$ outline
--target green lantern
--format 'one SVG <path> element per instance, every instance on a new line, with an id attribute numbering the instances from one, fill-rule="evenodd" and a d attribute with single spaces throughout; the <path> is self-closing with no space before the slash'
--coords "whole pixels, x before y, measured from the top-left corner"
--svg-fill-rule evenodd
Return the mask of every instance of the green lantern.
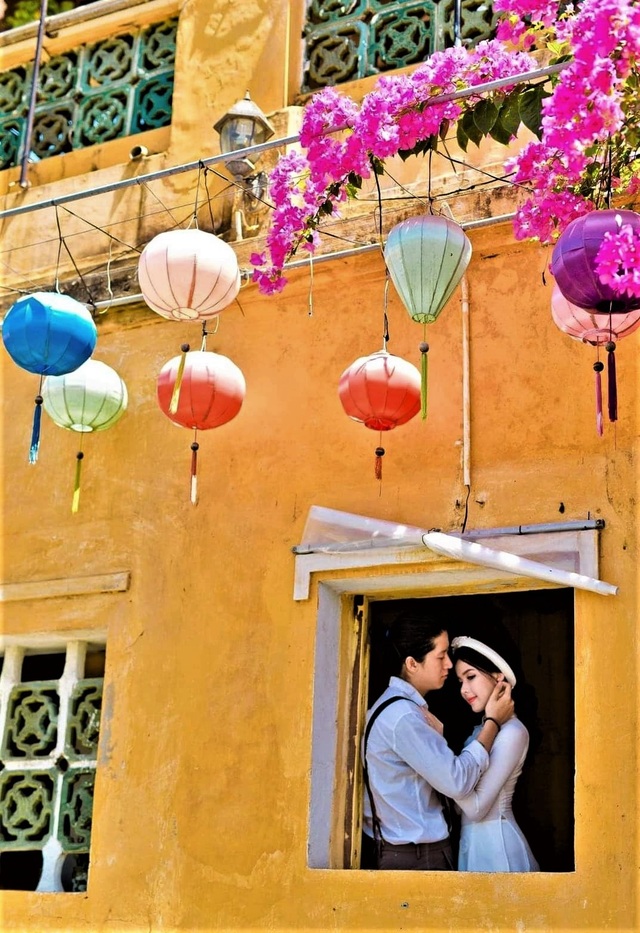
<path id="1" fill-rule="evenodd" d="M 100 361 L 90 359 L 73 372 L 59 376 L 49 376 L 44 380 L 42 392 L 44 410 L 58 426 L 82 434 L 106 430 L 118 421 L 126 409 L 128 401 L 127 389 L 123 380 L 111 367 Z M 77 460 L 72 507 L 72 512 L 77 512 L 79 504 L 81 465 L 84 455 L 80 450 L 76 456 Z"/>
<path id="2" fill-rule="evenodd" d="M 426 335 L 426 324 L 434 323 L 459 283 L 468 265 L 472 250 L 471 243 L 459 224 L 442 216 L 432 215 L 421 215 L 402 222 L 393 227 L 388 236 L 384 252 L 385 262 L 394 285 L 411 318 L 424 326 Z M 427 406 L 427 359 L 428 345 L 424 339 L 421 345 L 421 407 L 422 419 L 426 418 Z"/>

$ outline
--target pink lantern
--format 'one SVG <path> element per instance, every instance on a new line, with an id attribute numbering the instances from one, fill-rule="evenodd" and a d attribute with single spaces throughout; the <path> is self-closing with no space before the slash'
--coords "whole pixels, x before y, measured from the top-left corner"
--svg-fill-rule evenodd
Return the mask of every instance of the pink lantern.
<path id="1" fill-rule="evenodd" d="M 612 314 L 598 312 L 594 309 L 586 309 L 573 304 L 565 298 L 557 283 L 553 290 L 551 306 L 553 320 L 559 328 L 573 338 L 597 347 L 603 346 L 607 352 L 608 402 L 609 419 L 613 422 L 617 420 L 617 386 L 615 356 L 616 341 L 632 333 L 640 328 L 640 309 Z M 598 434 L 602 437 L 603 431 L 601 374 L 605 365 L 598 359 L 593 366 L 595 374 L 596 409 Z"/>
<path id="2" fill-rule="evenodd" d="M 235 299 L 240 287 L 240 277 L 236 255 L 230 246 L 213 234 L 196 229 L 182 229 L 162 233 L 153 238 L 144 249 L 139 259 L 138 276 L 143 297 L 150 308 L 167 319 L 184 321 L 205 320 L 215 317 Z"/>
<path id="3" fill-rule="evenodd" d="M 407 422 L 419 412 L 421 407 L 421 376 L 416 366 L 383 350 L 357 359 L 341 374 L 338 391 L 341 403 L 347 415 L 372 430 L 381 432 L 390 430 Z M 375 472 L 376 478 L 382 479 L 382 458 L 386 450 L 380 446 L 376 449 Z"/>
<path id="4" fill-rule="evenodd" d="M 208 351 L 193 351 L 187 353 L 182 376 L 182 387 L 176 411 L 170 409 L 179 370 L 182 365 L 181 357 L 174 357 L 163 366 L 157 379 L 157 399 L 161 409 L 174 424 L 194 429 L 194 439 L 191 445 L 192 454 L 191 469 L 191 503 L 197 504 L 197 454 L 199 447 L 197 440 L 197 430 L 208 430 L 229 422 L 239 413 L 244 400 L 246 389 L 245 379 L 240 369 L 228 357 Z"/>

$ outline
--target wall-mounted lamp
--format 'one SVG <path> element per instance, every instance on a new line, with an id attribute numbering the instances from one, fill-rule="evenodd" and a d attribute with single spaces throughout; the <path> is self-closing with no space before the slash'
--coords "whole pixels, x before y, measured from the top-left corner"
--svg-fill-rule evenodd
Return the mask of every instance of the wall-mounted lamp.
<path id="1" fill-rule="evenodd" d="M 273 135 L 275 131 L 260 108 L 251 99 L 248 90 L 245 97 L 232 106 L 229 111 L 214 124 L 214 130 L 220 134 L 221 153 L 230 154 L 239 150 L 263 143 Z M 256 170 L 254 163 L 247 157 L 237 159 L 231 158 L 225 162 L 226 168 L 235 179 L 244 179 L 254 174 Z"/>

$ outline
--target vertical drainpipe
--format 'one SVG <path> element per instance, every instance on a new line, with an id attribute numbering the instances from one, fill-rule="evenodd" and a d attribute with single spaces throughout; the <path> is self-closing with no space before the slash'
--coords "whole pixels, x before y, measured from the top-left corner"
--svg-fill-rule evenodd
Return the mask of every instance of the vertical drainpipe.
<path id="1" fill-rule="evenodd" d="M 461 35 L 462 29 L 462 0 L 455 0 L 454 7 L 454 22 L 453 26 L 454 40 L 454 46 L 458 47 L 462 46 L 462 39 Z"/>
<path id="2" fill-rule="evenodd" d="M 26 189 L 29 185 L 27 177 L 31 144 L 31 138 L 33 129 L 41 55 L 46 23 L 48 0 L 41 0 L 40 11 L 40 18 L 38 26 L 36 50 L 33 66 L 32 81 L 26 129 L 23 141 L 23 149 L 21 157 L 21 170 L 19 183 L 20 188 Z"/>
<path id="3" fill-rule="evenodd" d="M 462 380 L 463 402 L 463 448 L 462 453 L 463 483 L 469 492 L 471 485 L 471 474 L 470 470 L 471 452 L 471 426 L 470 421 L 471 417 L 470 386 L 470 344 L 469 321 L 469 287 L 466 273 L 462 276 L 461 283 L 462 340 Z"/>

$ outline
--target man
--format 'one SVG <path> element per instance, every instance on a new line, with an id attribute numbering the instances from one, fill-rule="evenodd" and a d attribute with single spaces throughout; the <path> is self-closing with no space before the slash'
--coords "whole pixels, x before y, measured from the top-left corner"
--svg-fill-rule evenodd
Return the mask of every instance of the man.
<path id="1" fill-rule="evenodd" d="M 501 725 L 511 717 L 514 709 L 510 686 L 503 682 L 497 684 L 486 706 L 482 729 L 477 737 L 458 756 L 454 755 L 443 736 L 442 724 L 428 710 L 424 694 L 442 687 L 452 666 L 448 653 L 449 638 L 441 623 L 414 613 L 403 613 L 387 633 L 391 655 L 395 658 L 398 676 L 392 676 L 388 687 L 368 713 L 363 749 L 365 772 L 364 831 L 376 844 L 376 867 L 380 869 L 449 870 L 454 869 L 448 828 L 440 796 L 461 797 L 471 792 L 489 763 L 489 752 Z"/>

